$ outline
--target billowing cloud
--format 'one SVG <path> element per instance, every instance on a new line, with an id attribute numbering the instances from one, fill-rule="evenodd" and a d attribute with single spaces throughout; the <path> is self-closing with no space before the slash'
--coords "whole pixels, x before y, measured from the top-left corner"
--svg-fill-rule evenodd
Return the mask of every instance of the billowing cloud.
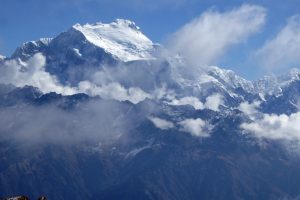
<path id="1" fill-rule="evenodd" d="M 194 109 L 199 110 L 204 108 L 204 105 L 203 104 L 198 98 L 194 97 L 184 97 L 180 99 L 174 99 L 168 104 L 177 106 L 184 105 L 190 105 L 194 107 Z"/>
<path id="2" fill-rule="evenodd" d="M 195 119 L 186 119 L 178 123 L 181 127 L 181 131 L 187 132 L 193 135 L 194 136 L 203 137 L 207 137 L 210 135 L 207 133 L 207 129 L 208 127 L 206 123 L 206 122 L 199 118 Z"/>
<path id="3" fill-rule="evenodd" d="M 261 138 L 274 139 L 282 139 L 292 141 L 300 141 L 300 112 L 295 113 L 289 116 L 285 114 L 280 115 L 272 114 L 264 114 L 262 118 L 258 119 L 255 119 L 253 122 L 241 124 L 241 128 L 250 132 L 254 133 L 257 137 Z"/>
<path id="4" fill-rule="evenodd" d="M 206 100 L 205 105 L 204 103 L 205 108 L 215 111 L 219 111 L 219 106 L 224 105 L 224 103 L 223 96 L 217 93 L 207 97 Z"/>
<path id="5" fill-rule="evenodd" d="M 300 15 L 296 15 L 290 18 L 289 17 L 287 24 L 279 32 L 274 38 L 266 42 L 263 47 L 262 47 L 256 52 L 256 56 L 258 60 L 265 69 L 270 70 L 291 67 L 295 67 L 292 65 L 299 65 L 300 63 Z"/>
<path id="6" fill-rule="evenodd" d="M 232 10 L 223 13 L 211 10 L 203 13 L 201 16 L 188 23 L 173 35 L 170 40 L 170 45 L 172 49 L 182 55 L 194 65 L 203 65 L 214 64 L 231 46 L 244 41 L 250 36 L 259 31 L 265 21 L 266 10 L 263 7 L 255 5 L 242 5 L 242 6 Z"/>
<path id="7" fill-rule="evenodd" d="M 137 103 L 147 98 L 151 98 L 149 94 L 145 92 L 141 89 L 137 87 L 132 87 L 126 88 L 117 82 L 104 82 L 104 84 L 98 83 L 99 84 L 93 82 L 93 79 L 79 82 L 78 86 L 71 87 L 69 86 L 60 84 L 56 77 L 57 76 L 52 75 L 45 70 L 46 59 L 41 53 L 36 54 L 26 62 L 19 60 L 9 60 L 4 62 L 0 67 L 0 83 L 7 84 L 11 84 L 20 87 L 27 85 L 33 86 L 38 88 L 44 93 L 55 92 L 60 94 L 69 95 L 80 93 L 85 93 L 92 96 L 100 96 L 107 99 L 114 99 L 120 101 L 125 101 L 127 100 L 133 103 Z"/>
<path id="8" fill-rule="evenodd" d="M 257 110 L 262 102 L 256 101 L 252 103 L 244 102 L 240 104 L 239 109 L 249 116 L 252 121 L 250 122 L 246 122 L 242 123 L 240 127 L 245 130 L 252 133 L 257 137 L 260 138 L 273 139 L 280 140 L 295 141 L 300 142 L 300 112 L 294 113 L 290 115 L 284 114 L 279 115 L 275 114 L 267 114 L 261 113 Z"/>
<path id="9" fill-rule="evenodd" d="M 160 129 L 165 130 L 170 129 L 175 127 L 173 123 L 173 122 L 163 119 L 156 117 L 149 117 L 149 119 L 155 126 L 156 127 Z"/>
<path id="10" fill-rule="evenodd" d="M 0 83 L 7 84 L 12 84 L 18 87 L 22 87 L 26 85 L 30 85 L 39 88 L 43 92 L 47 93 L 48 92 L 55 92 L 65 94 L 74 94 L 75 91 L 69 87 L 63 86 L 57 81 L 56 77 L 51 75 L 45 71 L 44 67 L 46 62 L 45 58 L 42 54 L 38 53 L 33 56 L 29 61 L 25 63 L 21 61 L 13 60 L 9 60 L 4 62 L 0 67 Z"/>

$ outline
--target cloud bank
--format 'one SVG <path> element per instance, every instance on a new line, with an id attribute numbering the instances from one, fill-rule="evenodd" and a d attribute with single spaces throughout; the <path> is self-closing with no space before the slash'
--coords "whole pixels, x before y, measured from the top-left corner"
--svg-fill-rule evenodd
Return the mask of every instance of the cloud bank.
<path id="1" fill-rule="evenodd" d="M 169 43 L 172 49 L 182 55 L 193 64 L 198 66 L 201 65 L 207 65 L 214 64 L 221 56 L 225 54 L 228 49 L 234 45 L 244 41 L 249 37 L 260 30 L 265 21 L 266 11 L 263 7 L 255 5 L 242 5 L 242 6 L 224 13 L 211 10 L 203 13 L 202 15 L 185 25 L 172 36 Z"/>
<path id="2" fill-rule="evenodd" d="M 97 81 L 93 81 L 93 79 L 79 82 L 77 86 L 73 87 L 66 85 L 60 84 L 56 77 L 52 75 L 45 70 L 46 59 L 41 53 L 36 54 L 26 62 L 22 62 L 21 60 L 9 60 L 4 62 L 0 67 L 0 83 L 5 84 L 10 84 L 14 85 L 18 87 L 23 87 L 27 85 L 33 86 L 38 88 L 44 93 L 55 92 L 59 94 L 68 95 L 79 93 L 85 93 L 92 96 L 100 96 L 106 99 L 114 99 L 120 101 L 125 101 L 127 100 L 135 104 L 142 101 L 146 98 L 151 98 L 151 96 L 138 87 L 130 87 L 126 88 L 118 82 L 110 81 L 106 81 L 99 83 Z"/>
<path id="3" fill-rule="evenodd" d="M 33 106 L 27 105 L 25 106 L 1 108 L 0 113 L 0 140 L 11 140 L 19 142 L 23 144 L 54 144 L 61 144 L 65 145 L 80 142 L 94 142 L 114 140 L 130 132 L 133 122 L 137 122 L 133 114 L 128 114 L 128 110 L 131 107 L 122 107 L 117 102 L 100 100 L 92 100 L 78 105 L 76 109 L 68 110 L 62 109 L 52 104 L 45 106 Z"/>
<path id="4" fill-rule="evenodd" d="M 292 141 L 300 141 L 300 112 L 295 113 L 289 116 L 285 114 L 280 115 L 270 114 L 264 114 L 262 118 L 260 119 L 255 119 L 253 122 L 241 124 L 241 128 L 248 131 L 253 132 L 256 136 L 260 138 L 275 139 L 282 139 Z"/>
<path id="5" fill-rule="evenodd" d="M 41 91 L 46 93 L 55 91 L 55 92 L 68 95 L 70 94 L 74 94 L 74 89 L 66 86 L 62 86 L 57 80 L 55 76 L 50 75 L 44 68 L 46 60 L 41 53 L 36 54 L 25 63 L 20 61 L 14 60 L 9 60 L 4 62 L 0 68 L 0 83 L 7 84 L 12 84 L 18 87 L 22 87 L 26 85 L 30 85 L 36 87 L 38 87 Z"/>
<path id="6" fill-rule="evenodd" d="M 279 140 L 283 140 L 300 142 L 300 112 L 297 112 L 290 115 L 283 114 L 279 115 L 275 114 L 269 114 L 261 113 L 257 110 L 260 106 L 261 102 L 255 101 L 252 103 L 244 102 L 240 104 L 239 109 L 243 112 L 249 116 L 252 122 L 245 122 L 240 125 L 241 128 L 249 132 L 253 133 L 256 137 L 261 138 Z"/>

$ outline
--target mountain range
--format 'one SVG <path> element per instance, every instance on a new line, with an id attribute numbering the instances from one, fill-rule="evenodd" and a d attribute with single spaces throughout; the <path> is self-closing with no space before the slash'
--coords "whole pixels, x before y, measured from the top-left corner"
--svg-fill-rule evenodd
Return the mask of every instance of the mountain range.
<path id="1" fill-rule="evenodd" d="M 267 76 L 255 81 L 246 80 L 231 70 L 223 69 L 216 66 L 193 66 L 186 59 L 165 47 L 150 40 L 133 21 L 118 19 L 110 24 L 99 23 L 82 25 L 77 24 L 54 38 L 44 38 L 22 44 L 10 57 L 0 56 L 0 152 L 1 156 L 0 169 L 0 197 L 23 195 L 34 197 L 44 195 L 49 199 L 241 199 L 299 199 L 300 184 L 299 165 L 300 116 L 298 99 L 300 92 L 300 69 L 294 69 L 280 76 Z"/>

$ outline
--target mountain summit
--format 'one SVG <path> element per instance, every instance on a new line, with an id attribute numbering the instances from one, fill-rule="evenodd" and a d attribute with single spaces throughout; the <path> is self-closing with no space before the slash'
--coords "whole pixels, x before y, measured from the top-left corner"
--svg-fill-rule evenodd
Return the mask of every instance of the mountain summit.
<path id="1" fill-rule="evenodd" d="M 118 19 L 110 24 L 97 23 L 93 24 L 87 24 L 83 25 L 77 24 L 72 28 L 82 33 L 87 40 L 89 42 L 93 44 L 98 47 L 103 48 L 106 52 L 110 53 L 117 58 L 125 62 L 130 61 L 137 60 L 150 59 L 152 58 L 151 53 L 153 49 L 153 42 L 149 39 L 141 32 L 139 27 L 135 25 L 135 23 L 131 21 L 122 19 Z"/>
<path id="2" fill-rule="evenodd" d="M 61 48 L 65 51 L 67 50 L 76 57 L 80 58 L 84 58 L 87 53 L 90 54 L 94 51 L 97 51 L 92 49 L 101 49 L 106 54 L 108 54 L 116 60 L 124 62 L 139 60 L 151 59 L 153 58 L 151 54 L 154 49 L 155 44 L 142 33 L 139 27 L 135 25 L 135 23 L 129 20 L 122 19 L 118 19 L 113 22 L 108 24 L 97 22 L 99 23 L 81 25 L 77 23 L 68 30 L 62 33 L 53 39 L 49 38 L 43 38 L 37 41 L 26 42 L 20 47 L 16 51 L 13 55 L 13 57 L 20 57 L 24 59 L 30 57 L 34 53 L 41 51 L 51 51 L 60 51 L 56 48 Z"/>
<path id="3" fill-rule="evenodd" d="M 76 24 L 66 31 L 60 34 L 54 38 L 40 39 L 36 41 L 26 42 L 22 46 L 18 47 L 11 57 L 22 62 L 26 62 L 36 54 L 41 53 L 46 59 L 45 69 L 52 75 L 56 76 L 61 83 L 75 85 L 79 82 L 85 79 L 85 72 L 92 72 L 104 66 L 114 66 L 121 63 L 125 64 L 129 62 L 137 61 L 154 60 L 153 54 L 157 48 L 157 46 L 141 32 L 139 27 L 132 21 L 122 19 L 118 19 L 109 24 L 99 23 L 80 25 L 81 24 Z"/>

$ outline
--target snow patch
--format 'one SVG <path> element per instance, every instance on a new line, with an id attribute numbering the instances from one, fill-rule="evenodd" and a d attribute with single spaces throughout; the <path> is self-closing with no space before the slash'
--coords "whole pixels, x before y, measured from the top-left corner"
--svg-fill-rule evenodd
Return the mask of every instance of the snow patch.
<path id="1" fill-rule="evenodd" d="M 151 53 L 154 47 L 152 41 L 145 36 L 134 23 L 128 20 L 117 19 L 117 20 L 109 24 L 98 23 L 92 24 L 87 24 L 83 25 L 77 24 L 73 26 L 74 29 L 80 31 L 85 37 L 88 41 L 97 46 L 102 48 L 109 53 L 121 60 L 125 62 L 137 60 L 144 60 L 153 59 Z"/>

